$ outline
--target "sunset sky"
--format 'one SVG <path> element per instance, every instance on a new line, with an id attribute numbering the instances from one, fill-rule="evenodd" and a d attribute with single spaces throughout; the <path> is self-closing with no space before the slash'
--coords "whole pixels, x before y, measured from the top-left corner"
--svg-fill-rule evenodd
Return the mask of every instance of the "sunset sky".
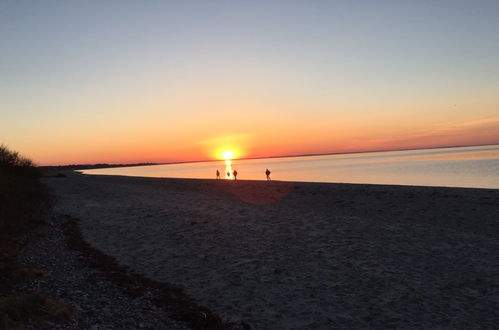
<path id="1" fill-rule="evenodd" d="M 31 157 L 39 164 L 167 162 L 212 159 L 224 149 L 233 148 L 239 157 L 249 157 L 499 143 L 499 1 L 400 1 L 61 1 L 18 1 L 0 0 L 0 142 Z"/>

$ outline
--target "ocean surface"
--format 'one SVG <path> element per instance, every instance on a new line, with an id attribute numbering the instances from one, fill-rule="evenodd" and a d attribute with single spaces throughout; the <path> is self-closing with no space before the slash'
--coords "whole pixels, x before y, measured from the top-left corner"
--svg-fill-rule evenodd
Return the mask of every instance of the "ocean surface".
<path id="1" fill-rule="evenodd" d="M 490 188 L 499 189 L 499 145 L 461 147 L 429 149 L 341 154 L 242 160 L 234 160 L 228 163 L 224 161 L 217 161 L 145 166 L 82 170 L 86 174 L 123 175 L 128 176 L 182 178 L 215 178 L 216 169 L 220 171 L 222 179 L 233 179 L 233 175 L 227 176 L 227 171 L 238 170 L 238 180 L 266 180 L 265 171 L 267 167 L 270 171 L 272 180 L 315 182 L 360 183 L 408 185 L 459 187 Z"/>

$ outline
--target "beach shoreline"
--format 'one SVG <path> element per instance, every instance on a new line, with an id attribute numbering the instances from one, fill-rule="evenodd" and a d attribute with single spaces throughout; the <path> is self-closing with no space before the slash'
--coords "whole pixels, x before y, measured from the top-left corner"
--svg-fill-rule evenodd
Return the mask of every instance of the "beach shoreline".
<path id="1" fill-rule="evenodd" d="M 65 178 L 44 178 L 57 198 L 54 213 L 80 218 L 80 227 L 86 241 L 124 265 L 154 280 L 175 285 L 226 320 L 248 324 L 255 329 L 357 327 L 434 327 L 491 326 L 499 321 L 499 314 L 493 307 L 499 300 L 499 270 L 497 237 L 499 233 L 499 190 L 489 189 L 320 183 L 210 180 L 204 179 L 166 179 L 72 174 Z"/>

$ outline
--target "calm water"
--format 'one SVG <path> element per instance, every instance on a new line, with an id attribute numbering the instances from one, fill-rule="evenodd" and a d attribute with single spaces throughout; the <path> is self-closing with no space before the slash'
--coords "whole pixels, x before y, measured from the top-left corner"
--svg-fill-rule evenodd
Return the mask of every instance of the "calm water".
<path id="1" fill-rule="evenodd" d="M 228 166 L 222 161 L 131 167 L 84 170 L 85 174 L 98 174 L 155 177 L 186 178 L 215 178 L 215 173 L 217 169 L 222 173 L 222 178 L 226 178 L 226 167 L 236 169 L 238 173 L 238 179 L 265 180 L 265 169 L 270 168 L 272 180 L 323 182 L 337 182 L 437 186 L 493 188 L 499 189 L 499 144 L 490 146 L 447 148 L 401 151 L 380 152 L 277 158 L 250 160 L 235 160 Z"/>

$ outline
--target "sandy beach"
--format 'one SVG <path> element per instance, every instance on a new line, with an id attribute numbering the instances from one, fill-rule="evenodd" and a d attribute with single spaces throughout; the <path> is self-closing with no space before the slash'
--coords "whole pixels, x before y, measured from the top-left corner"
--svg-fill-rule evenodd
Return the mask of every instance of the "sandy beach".
<path id="1" fill-rule="evenodd" d="M 245 181 L 137 178 L 112 176 L 91 176 L 75 174 L 64 178 L 44 178 L 56 197 L 55 214 L 78 218 L 84 237 L 90 244 L 116 259 L 122 264 L 155 280 L 175 285 L 225 319 L 247 325 L 255 329 L 301 329 L 414 327 L 419 328 L 492 328 L 499 323 L 499 190 L 397 186 Z"/>

